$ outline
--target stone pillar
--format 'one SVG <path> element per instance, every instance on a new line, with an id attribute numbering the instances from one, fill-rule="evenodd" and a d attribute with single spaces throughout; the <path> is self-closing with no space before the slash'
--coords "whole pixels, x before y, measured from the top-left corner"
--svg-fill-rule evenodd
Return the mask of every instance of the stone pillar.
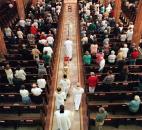
<path id="1" fill-rule="evenodd" d="M 137 11 L 136 18 L 134 26 L 134 31 L 132 41 L 134 44 L 135 42 L 138 48 L 140 41 L 142 33 L 142 0 L 139 0 L 138 8 Z"/>
<path id="2" fill-rule="evenodd" d="M 24 0 L 16 0 L 17 8 L 18 14 L 20 19 L 25 19 L 25 13 Z"/>
<path id="3" fill-rule="evenodd" d="M 114 12 L 114 16 L 117 24 L 119 21 L 119 19 L 121 11 L 121 0 L 115 0 L 115 5 Z"/>
<path id="4" fill-rule="evenodd" d="M 3 56 L 7 54 L 7 51 L 4 39 L 4 36 L 2 31 L 0 27 L 0 51 Z"/>

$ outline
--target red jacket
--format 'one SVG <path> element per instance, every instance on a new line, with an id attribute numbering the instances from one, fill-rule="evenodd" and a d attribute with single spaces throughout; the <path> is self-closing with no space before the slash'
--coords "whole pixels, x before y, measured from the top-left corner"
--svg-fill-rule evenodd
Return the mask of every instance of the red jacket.
<path id="1" fill-rule="evenodd" d="M 30 30 L 32 34 L 35 34 L 33 35 L 37 34 L 37 28 L 33 26 L 31 26 Z"/>
<path id="2" fill-rule="evenodd" d="M 131 58 L 133 59 L 137 59 L 139 55 L 139 52 L 137 51 L 133 51 L 131 54 Z"/>
<path id="3" fill-rule="evenodd" d="M 88 81 L 89 87 L 96 87 L 98 81 L 98 77 L 96 76 L 89 76 Z"/>

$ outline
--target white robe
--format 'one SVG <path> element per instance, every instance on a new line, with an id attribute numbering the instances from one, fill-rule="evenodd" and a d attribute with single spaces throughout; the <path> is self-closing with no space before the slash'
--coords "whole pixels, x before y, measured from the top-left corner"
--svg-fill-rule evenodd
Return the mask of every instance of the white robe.
<path id="1" fill-rule="evenodd" d="M 61 108 L 60 107 L 60 105 L 64 105 L 64 99 L 66 99 L 66 97 L 65 92 L 61 92 L 59 93 L 55 92 L 54 96 L 55 94 L 55 104 L 57 109 Z"/>
<path id="2" fill-rule="evenodd" d="M 73 97 L 75 105 L 75 110 L 79 110 L 79 107 L 81 102 L 82 94 L 84 93 L 84 89 L 80 87 L 76 88 L 74 86 L 73 91 Z"/>
<path id="3" fill-rule="evenodd" d="M 72 48 L 73 42 L 70 40 L 66 40 L 64 43 L 65 55 L 71 59 L 72 57 Z"/>
<path id="4" fill-rule="evenodd" d="M 70 80 L 68 79 L 61 79 L 59 85 L 60 83 L 63 93 L 64 91 L 67 97 L 68 91 L 69 93 L 70 84 Z"/>
<path id="5" fill-rule="evenodd" d="M 60 112 L 58 109 L 55 113 L 56 118 L 57 122 L 58 129 L 63 130 L 69 130 L 71 126 L 71 119 L 70 121 L 71 112 L 67 110 L 64 111 L 64 113 L 60 113 Z"/>

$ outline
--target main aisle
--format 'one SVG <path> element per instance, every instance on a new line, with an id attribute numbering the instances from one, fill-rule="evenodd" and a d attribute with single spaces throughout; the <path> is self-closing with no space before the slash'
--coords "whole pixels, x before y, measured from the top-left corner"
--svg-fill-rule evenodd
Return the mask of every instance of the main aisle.
<path id="1" fill-rule="evenodd" d="M 74 107 L 72 93 L 72 87 L 78 82 L 80 77 L 79 76 L 80 70 L 79 66 L 78 49 L 79 44 L 78 41 L 78 27 L 80 27 L 76 24 L 78 24 L 77 1 L 76 0 L 64 1 L 63 10 L 63 11 L 62 30 L 60 40 L 59 42 L 61 42 L 60 45 L 60 52 L 58 56 L 59 58 L 60 56 L 59 60 L 57 84 L 58 87 L 60 79 L 63 77 L 63 72 L 64 54 L 64 41 L 68 38 L 73 41 L 73 58 L 71 62 L 70 60 L 69 67 L 69 78 L 71 82 L 70 95 L 70 97 L 68 97 L 66 102 L 65 103 L 65 109 L 71 110 L 72 112 L 72 121 L 71 130 L 80 130 L 80 112 L 74 111 Z M 53 125 L 52 130 L 57 130 L 57 126 L 55 116 L 53 119 Z"/>

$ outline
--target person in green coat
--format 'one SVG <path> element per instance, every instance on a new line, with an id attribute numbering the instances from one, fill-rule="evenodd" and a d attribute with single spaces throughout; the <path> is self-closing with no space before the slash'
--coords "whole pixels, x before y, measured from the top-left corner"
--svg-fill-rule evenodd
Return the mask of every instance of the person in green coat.
<path id="1" fill-rule="evenodd" d="M 86 51 L 83 57 L 83 63 L 86 65 L 90 65 L 91 63 L 91 58 L 92 60 L 90 53 L 89 55 L 89 51 Z"/>
<path id="2" fill-rule="evenodd" d="M 130 101 L 129 105 L 128 103 L 129 111 L 130 113 L 135 114 L 139 111 L 141 101 L 139 96 L 137 95 L 135 95 L 134 100 Z"/>
<path id="3" fill-rule="evenodd" d="M 89 33 L 90 32 L 94 32 L 96 28 L 96 24 L 95 23 L 91 23 L 88 28 Z"/>
<path id="4" fill-rule="evenodd" d="M 51 58 L 47 51 L 45 51 L 42 56 L 43 61 L 44 59 L 45 65 L 50 65 L 50 62 Z"/>
<path id="5" fill-rule="evenodd" d="M 108 115 L 108 114 L 106 110 L 102 107 L 100 107 L 99 110 L 99 112 L 96 116 L 96 121 L 95 119 L 96 123 L 96 127 L 100 127 L 99 128 L 103 126 L 105 118 L 106 119 Z"/>

